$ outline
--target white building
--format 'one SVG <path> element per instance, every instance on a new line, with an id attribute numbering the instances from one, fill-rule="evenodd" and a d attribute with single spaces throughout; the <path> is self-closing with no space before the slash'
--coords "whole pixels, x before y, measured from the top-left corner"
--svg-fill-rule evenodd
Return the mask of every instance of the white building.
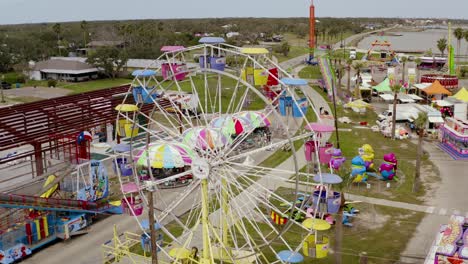
<path id="1" fill-rule="evenodd" d="M 44 61 L 36 62 L 29 62 L 30 69 L 29 74 L 29 78 L 33 80 L 46 80 L 51 79 L 76 82 L 85 81 L 92 79 L 97 79 L 99 70 L 95 67 L 91 65 L 86 63 L 86 58 L 74 58 L 70 59 L 65 57 L 52 57 L 51 59 Z"/>

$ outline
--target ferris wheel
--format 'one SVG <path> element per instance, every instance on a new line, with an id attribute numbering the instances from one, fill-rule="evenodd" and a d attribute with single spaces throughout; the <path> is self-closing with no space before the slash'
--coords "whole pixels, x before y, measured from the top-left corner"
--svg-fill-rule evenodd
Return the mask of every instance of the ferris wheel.
<path id="1" fill-rule="evenodd" d="M 156 221 L 158 230 L 158 258 L 161 263 L 300 263 L 310 251 L 307 247 L 315 247 L 317 236 L 318 222 L 305 225 L 298 219 L 313 206 L 313 201 L 297 191 L 300 176 L 308 176 L 300 172 L 299 156 L 305 154 L 296 152 L 296 142 L 305 141 L 315 137 L 314 133 L 304 128 L 309 122 L 306 111 L 315 111 L 311 101 L 301 91 L 300 86 L 305 84 L 303 80 L 293 78 L 268 57 L 268 50 L 261 48 L 240 48 L 228 45 L 220 38 L 201 38 L 201 44 L 193 47 L 167 46 L 162 48 L 163 55 L 155 61 L 152 68 L 133 72 L 135 78 L 122 104 L 118 106 L 118 137 L 129 139 L 131 148 L 129 154 L 118 161 L 128 169 L 118 172 L 126 210 L 133 215 L 147 237 L 151 235 L 146 224 L 140 221 L 143 208 L 155 208 L 156 212 L 149 217 Z M 284 168 L 263 160 L 284 148 L 290 149 L 292 165 Z M 281 187 L 292 190 L 286 194 L 277 191 Z"/>

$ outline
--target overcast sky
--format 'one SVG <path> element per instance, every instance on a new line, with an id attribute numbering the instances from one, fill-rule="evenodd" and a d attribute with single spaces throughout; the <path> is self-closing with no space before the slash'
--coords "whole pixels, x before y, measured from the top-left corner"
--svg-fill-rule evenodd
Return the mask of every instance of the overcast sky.
<path id="1" fill-rule="evenodd" d="M 34 0 L 0 0 L 0 24 L 6 24 L 92 20 L 115 20 L 156 18 L 188 18 L 211 17 L 304 17 L 308 15 L 308 0 L 164 0 Z M 317 16 L 346 17 L 419 17 L 450 18 L 467 18 L 468 0 L 345 0 L 316 0 Z"/>

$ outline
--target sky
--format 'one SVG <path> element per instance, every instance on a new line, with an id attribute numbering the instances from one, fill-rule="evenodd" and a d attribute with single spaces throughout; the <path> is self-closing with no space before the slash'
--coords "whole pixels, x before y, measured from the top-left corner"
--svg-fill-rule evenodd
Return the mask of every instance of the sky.
<path id="1" fill-rule="evenodd" d="M 164 0 L 32 0 L 0 0 L 0 24 L 12 24 L 27 23 L 104 20 L 149 19 L 176 18 L 225 17 L 307 17 L 309 0 Z M 315 0 L 317 17 L 329 16 L 334 17 L 420 17 L 443 18 L 467 18 L 468 0 L 340 0 Z"/>

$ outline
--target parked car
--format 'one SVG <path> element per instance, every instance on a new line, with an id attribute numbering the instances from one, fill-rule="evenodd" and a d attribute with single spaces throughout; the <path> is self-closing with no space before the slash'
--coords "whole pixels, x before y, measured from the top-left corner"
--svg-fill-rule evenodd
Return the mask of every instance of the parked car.
<path id="1" fill-rule="evenodd" d="M 1 81 L 1 88 L 4 89 L 11 89 L 12 88 L 11 84 L 8 83 L 3 81 L 2 83 Z"/>

